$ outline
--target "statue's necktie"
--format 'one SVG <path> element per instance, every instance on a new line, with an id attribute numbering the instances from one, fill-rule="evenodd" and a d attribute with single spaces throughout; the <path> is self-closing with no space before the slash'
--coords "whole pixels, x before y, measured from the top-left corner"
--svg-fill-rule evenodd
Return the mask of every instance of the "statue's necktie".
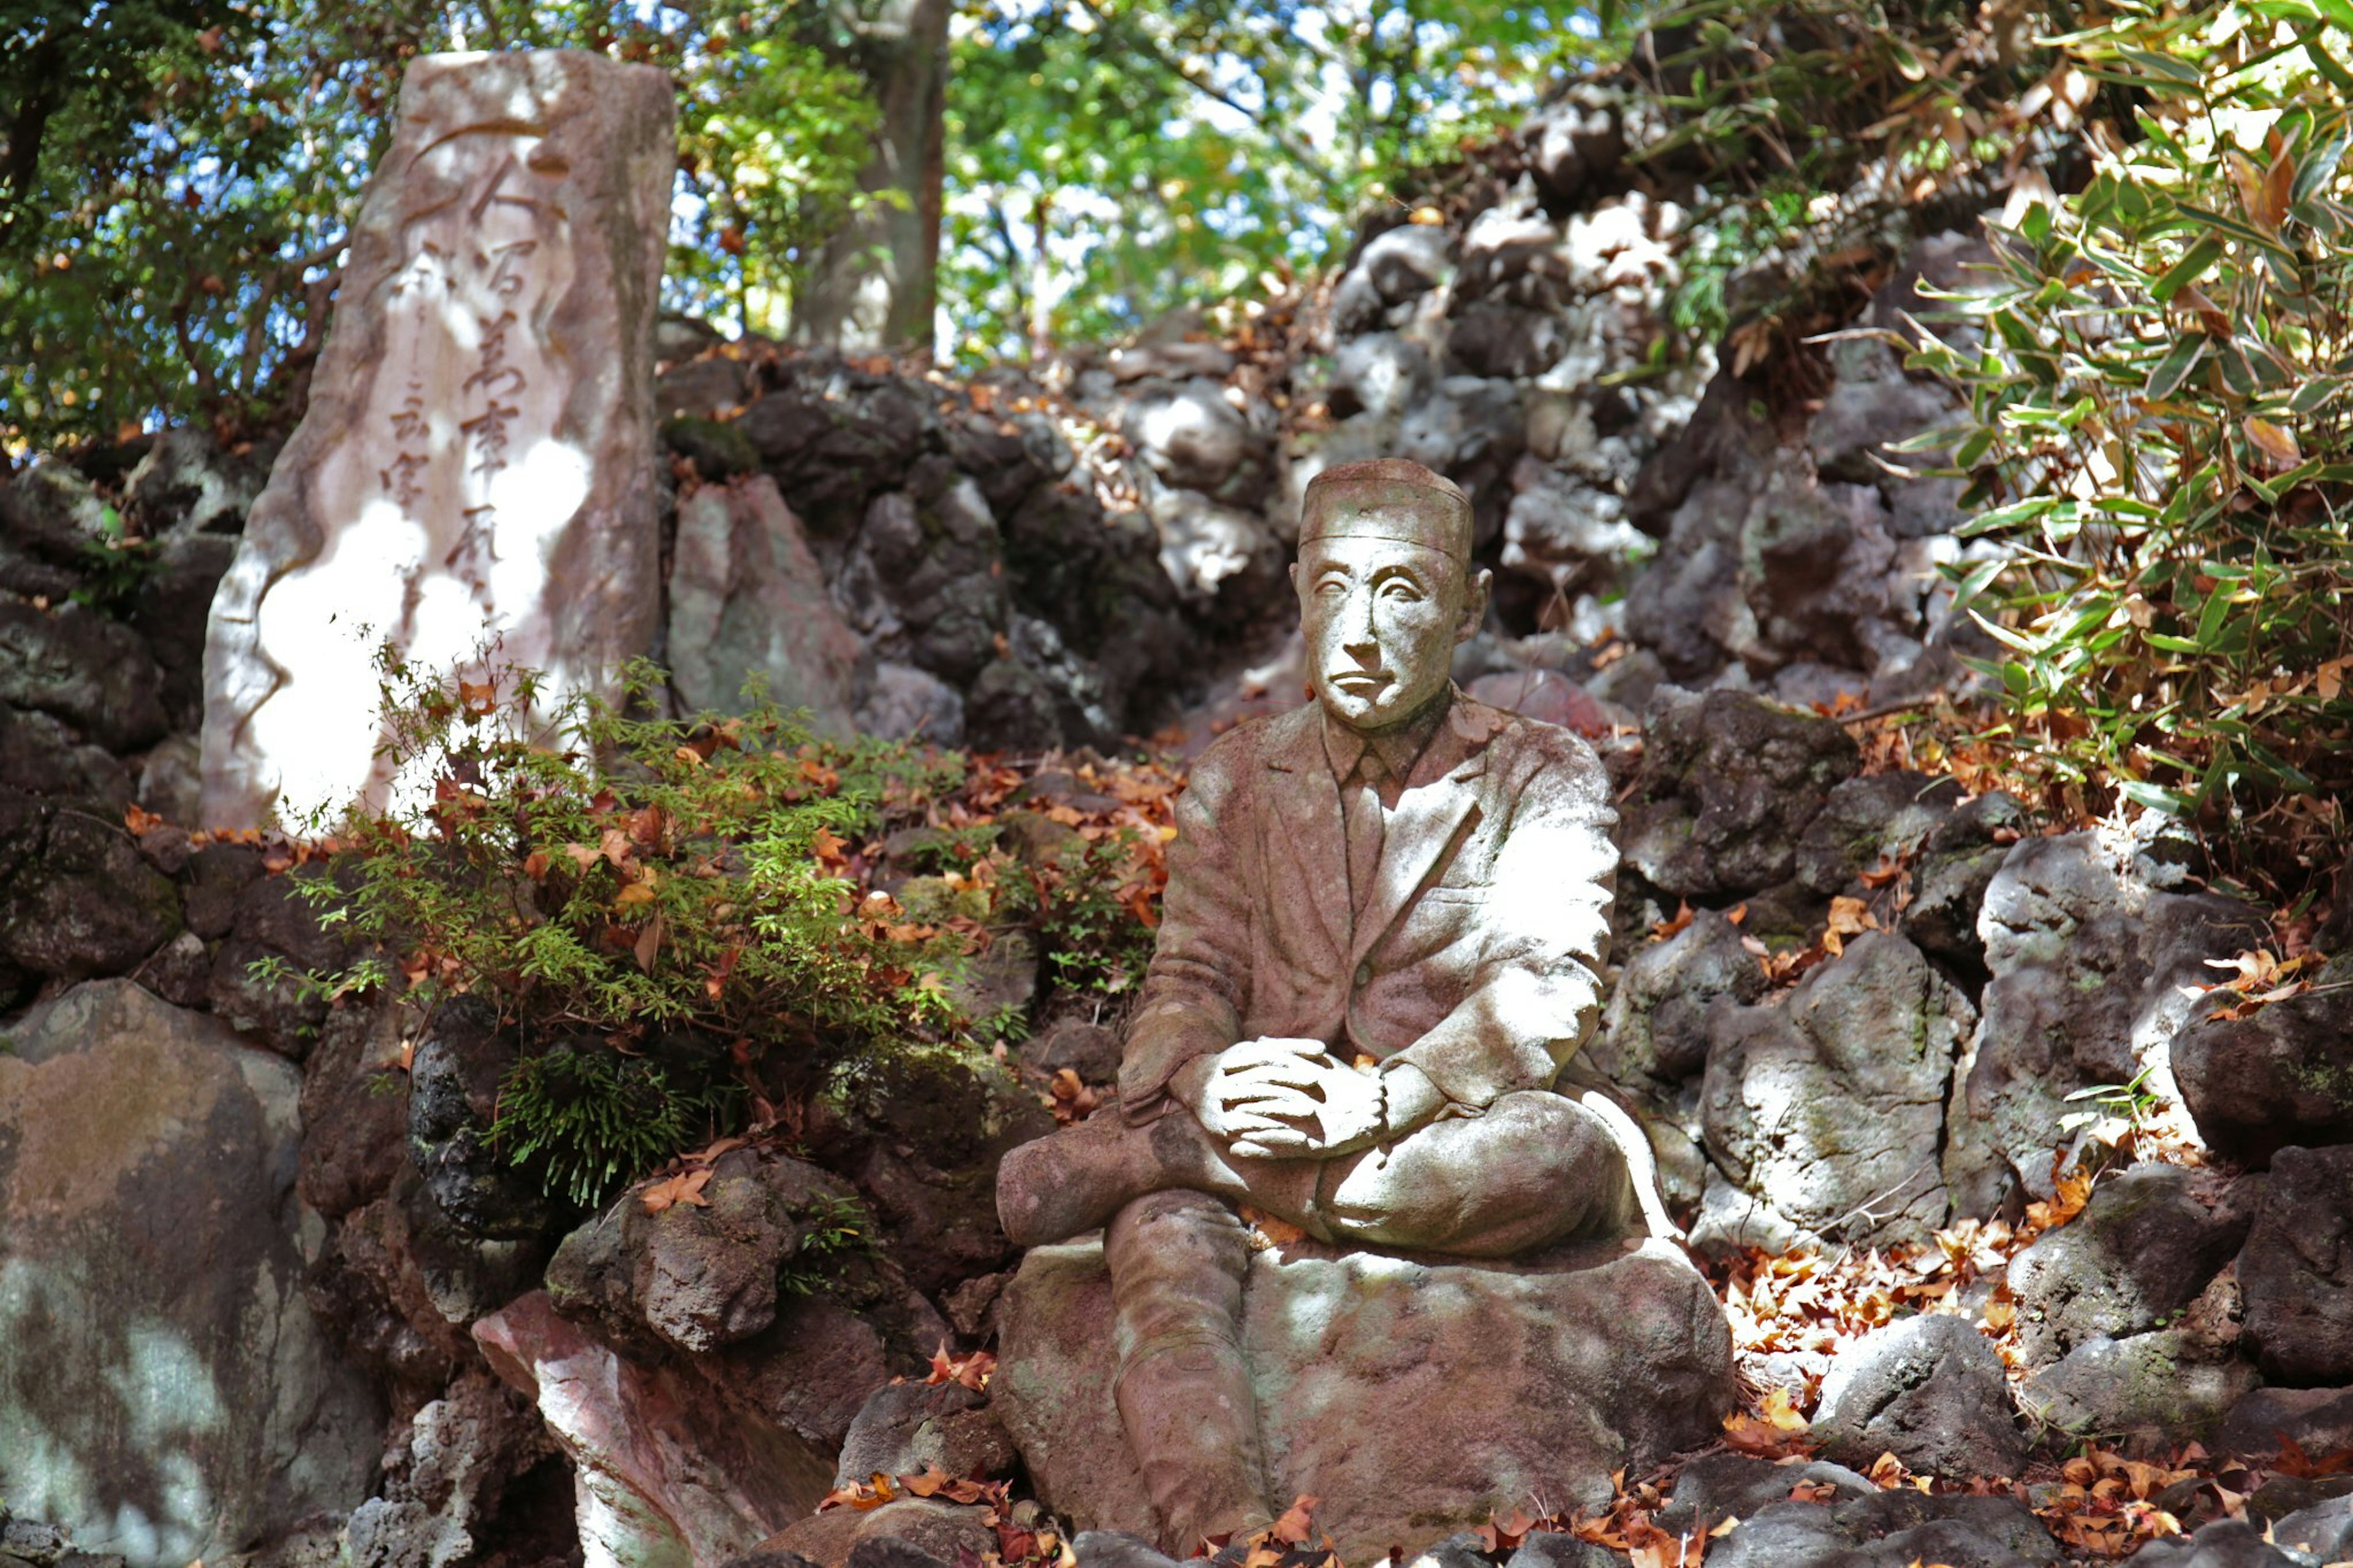
<path id="1" fill-rule="evenodd" d="M 1380 785 L 1388 773 L 1375 752 L 1367 747 L 1352 774 L 1344 800 L 1352 913 L 1361 914 L 1369 900 L 1377 874 L 1385 837 L 1384 810 Z"/>

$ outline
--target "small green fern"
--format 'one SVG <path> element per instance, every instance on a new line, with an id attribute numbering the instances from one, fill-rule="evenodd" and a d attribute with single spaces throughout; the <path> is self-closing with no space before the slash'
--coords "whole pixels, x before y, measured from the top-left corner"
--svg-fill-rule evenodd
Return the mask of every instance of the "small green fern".
<path id="1" fill-rule="evenodd" d="M 561 1047 L 519 1061 L 501 1082 L 491 1137 L 514 1166 L 536 1168 L 547 1194 L 582 1208 L 598 1206 L 615 1191 L 706 1137 L 721 1136 L 733 1118 L 734 1084 L 681 1088 L 662 1067 L 640 1058 Z"/>

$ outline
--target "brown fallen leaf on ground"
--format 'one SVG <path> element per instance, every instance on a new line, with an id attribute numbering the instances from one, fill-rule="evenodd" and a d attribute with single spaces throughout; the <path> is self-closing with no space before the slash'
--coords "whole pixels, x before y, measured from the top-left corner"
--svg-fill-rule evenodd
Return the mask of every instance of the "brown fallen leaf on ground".
<path id="1" fill-rule="evenodd" d="M 991 1352 L 982 1349 L 959 1358 L 952 1352 L 946 1342 L 943 1341 L 931 1361 L 930 1371 L 924 1381 L 928 1384 L 940 1384 L 954 1382 L 976 1392 L 984 1390 L 997 1365 L 997 1357 Z"/>
<path id="2" fill-rule="evenodd" d="M 877 1471 L 864 1483 L 854 1481 L 832 1489 L 818 1504 L 817 1511 L 845 1506 L 862 1511 L 878 1508 L 896 1500 L 899 1494 L 893 1478 Z"/>
<path id="3" fill-rule="evenodd" d="M 714 1173 L 709 1166 L 689 1169 L 649 1187 L 640 1197 L 646 1213 L 655 1215 L 677 1205 L 709 1207 L 709 1200 L 702 1194 Z"/>

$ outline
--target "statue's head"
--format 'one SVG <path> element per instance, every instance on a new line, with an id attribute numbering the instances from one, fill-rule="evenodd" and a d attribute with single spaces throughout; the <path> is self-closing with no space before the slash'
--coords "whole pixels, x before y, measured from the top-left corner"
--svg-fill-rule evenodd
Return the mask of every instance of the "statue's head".
<path id="1" fill-rule="evenodd" d="M 1491 574 L 1472 565 L 1472 520 L 1469 500 L 1456 485 L 1416 462 L 1380 458 L 1326 468 L 1308 485 L 1303 508 L 1298 561 L 1291 571 L 1299 597 L 1313 690 L 1328 713 L 1356 730 L 1377 731 L 1409 720 L 1446 687 L 1455 647 L 1477 633 L 1484 616 Z"/>

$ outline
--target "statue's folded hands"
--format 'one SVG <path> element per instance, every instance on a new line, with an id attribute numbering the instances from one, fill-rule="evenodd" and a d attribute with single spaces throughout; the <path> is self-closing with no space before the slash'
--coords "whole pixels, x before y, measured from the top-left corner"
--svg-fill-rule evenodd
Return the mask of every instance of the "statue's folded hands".
<path id="1" fill-rule="evenodd" d="M 1344 1064 L 1317 1041 L 1261 1039 L 1242 1043 L 1219 1058 L 1199 1099 L 1189 1101 L 1207 1130 L 1225 1140 L 1235 1155 L 1245 1158 L 1332 1158 L 1402 1137 L 1433 1118 L 1445 1100 L 1426 1075 L 1408 1062 L 1383 1068 Z M 1180 1102 L 1187 1102 L 1184 1089 L 1171 1085 Z"/>

